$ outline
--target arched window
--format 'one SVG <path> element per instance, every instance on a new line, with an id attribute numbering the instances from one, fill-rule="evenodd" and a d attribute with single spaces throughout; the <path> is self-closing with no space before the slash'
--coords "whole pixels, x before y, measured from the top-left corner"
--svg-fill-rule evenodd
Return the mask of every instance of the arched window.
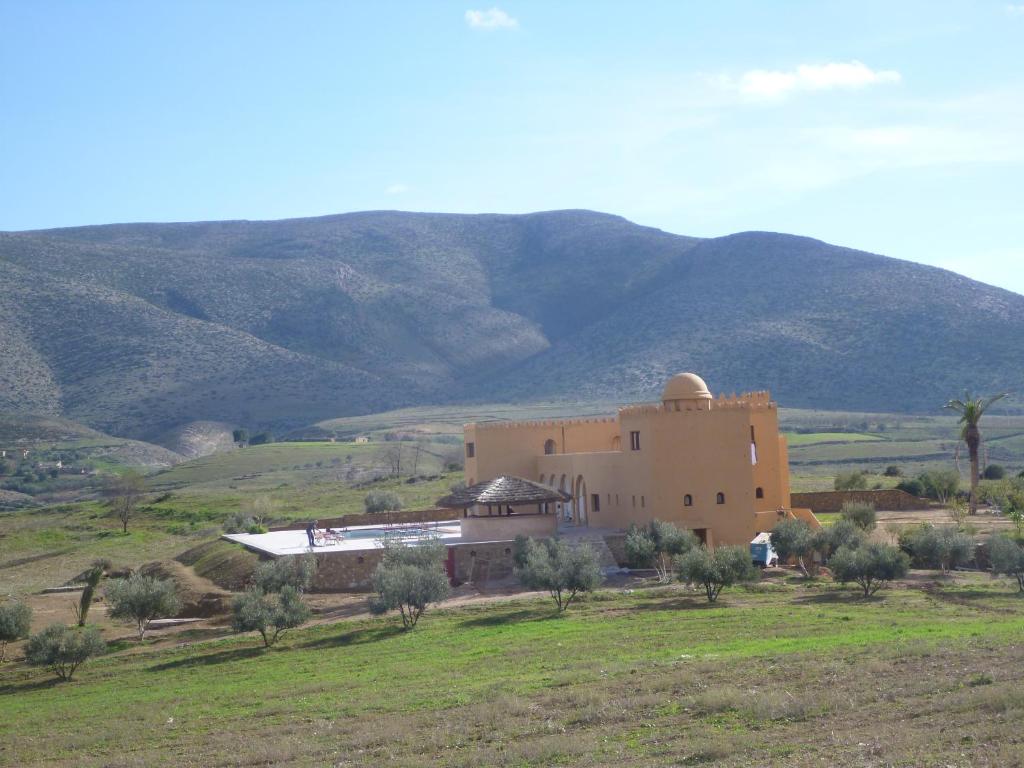
<path id="1" fill-rule="evenodd" d="M 616 451 L 621 450 L 621 439 L 619 435 L 615 435 L 612 439 L 611 444 L 611 450 Z"/>
<path id="2" fill-rule="evenodd" d="M 693 505 L 693 497 L 689 494 L 685 494 L 683 500 L 684 506 L 689 507 Z"/>
<path id="3" fill-rule="evenodd" d="M 764 491 L 762 487 L 757 487 L 755 492 L 756 498 L 761 499 L 765 498 L 764 497 Z"/>
<path id="4" fill-rule="evenodd" d="M 544 455 L 553 455 L 556 451 L 556 442 L 552 439 L 547 439 L 544 444 Z"/>
<path id="5" fill-rule="evenodd" d="M 541 474 L 539 479 L 539 483 L 542 484 L 546 483 L 545 482 L 545 474 Z"/>
<path id="6" fill-rule="evenodd" d="M 716 503 L 720 505 L 725 503 L 725 497 L 724 493 L 720 492 L 719 491 L 716 495 Z"/>

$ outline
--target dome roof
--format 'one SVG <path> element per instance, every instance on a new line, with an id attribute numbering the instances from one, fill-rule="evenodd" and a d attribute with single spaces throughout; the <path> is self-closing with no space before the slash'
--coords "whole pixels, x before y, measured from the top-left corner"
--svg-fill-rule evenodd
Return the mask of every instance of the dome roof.
<path id="1" fill-rule="evenodd" d="M 694 373 L 680 373 L 669 379 L 663 391 L 662 401 L 684 400 L 712 400 L 712 395 L 703 379 Z"/>

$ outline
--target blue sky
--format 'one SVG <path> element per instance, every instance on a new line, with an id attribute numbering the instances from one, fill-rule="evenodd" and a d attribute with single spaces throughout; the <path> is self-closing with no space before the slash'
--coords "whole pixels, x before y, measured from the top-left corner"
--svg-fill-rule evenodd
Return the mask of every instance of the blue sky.
<path id="1" fill-rule="evenodd" d="M 110 222 L 293 217 L 372 209 L 470 212 L 592 208 L 681 234 L 712 236 L 753 229 L 789 232 L 941 266 L 1024 294 L 1024 2 L 499 2 L 186 2 L 64 2 L 0 0 L 0 229 L 24 229 Z"/>

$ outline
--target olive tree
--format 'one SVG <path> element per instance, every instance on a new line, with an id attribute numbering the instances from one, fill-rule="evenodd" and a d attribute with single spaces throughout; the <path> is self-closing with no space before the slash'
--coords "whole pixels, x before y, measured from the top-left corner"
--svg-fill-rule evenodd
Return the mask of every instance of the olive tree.
<path id="1" fill-rule="evenodd" d="M 972 537 L 958 530 L 956 526 L 934 526 L 930 524 L 924 524 L 904 532 L 900 539 L 900 546 L 910 553 L 915 565 L 924 568 L 940 568 L 944 574 L 963 564 L 970 562 L 973 557 L 975 545 Z"/>
<path id="2" fill-rule="evenodd" d="M 840 514 L 841 519 L 848 520 L 864 531 L 869 532 L 875 529 L 877 522 L 877 515 L 874 505 L 869 503 L 848 501 L 843 504 Z"/>
<path id="3" fill-rule="evenodd" d="M 137 572 L 126 578 L 112 581 L 105 591 L 110 608 L 110 618 L 129 620 L 136 623 L 139 641 L 144 639 L 146 629 L 149 622 L 154 619 L 174 616 L 181 607 L 174 581 L 160 579 Z"/>
<path id="4" fill-rule="evenodd" d="M 556 604 L 558 612 L 564 612 L 579 594 L 596 589 L 603 581 L 596 551 L 588 544 L 578 544 L 571 547 L 559 539 L 548 539 L 538 542 L 531 539 L 528 543 L 524 565 L 516 570 L 522 584 L 529 589 L 548 591 Z"/>
<path id="5" fill-rule="evenodd" d="M 98 560 L 93 562 L 89 569 L 82 574 L 80 578 L 84 585 L 78 604 L 75 608 L 75 612 L 78 626 L 82 627 L 86 625 L 87 617 L 98 585 L 104 574 L 110 567 L 110 562 L 105 560 Z"/>
<path id="6" fill-rule="evenodd" d="M 810 577 L 812 573 L 808 570 L 805 560 L 810 561 L 815 547 L 815 532 L 806 521 L 795 518 L 787 518 L 777 523 L 771 532 L 770 537 L 772 547 L 778 555 L 781 561 L 795 559 L 802 574 L 806 577 Z M 815 568 L 812 561 L 811 567 Z"/>
<path id="7" fill-rule="evenodd" d="M 23 639 L 29 635 L 32 613 L 31 608 L 23 602 L 11 602 L 0 606 L 0 664 L 5 660 L 6 647 L 8 643 Z"/>
<path id="8" fill-rule="evenodd" d="M 657 572 L 659 581 L 666 582 L 671 580 L 674 559 L 699 545 L 699 540 L 691 531 L 680 528 L 672 523 L 653 520 L 646 529 L 634 526 L 627 534 L 625 545 L 627 558 L 634 567 L 653 567 Z"/>
<path id="9" fill-rule="evenodd" d="M 419 619 L 430 604 L 443 601 L 450 594 L 450 585 L 444 567 L 446 548 L 441 542 L 436 541 L 410 545 L 395 541 L 386 543 L 382 557 L 374 572 L 373 585 L 377 595 L 370 603 L 371 612 L 381 614 L 398 608 L 404 629 L 409 630 L 415 627 Z"/>
<path id="10" fill-rule="evenodd" d="M 1024 549 L 1015 541 L 1006 535 L 995 535 L 990 540 L 990 558 L 994 574 L 1002 574 L 1016 578 L 1020 591 L 1024 593 Z"/>
<path id="11" fill-rule="evenodd" d="M 364 508 L 366 513 L 375 513 L 402 510 L 402 501 L 396 492 L 376 490 L 368 493 L 364 499 Z"/>
<path id="12" fill-rule="evenodd" d="M 30 665 L 48 667 L 62 680 L 69 681 L 78 667 L 90 658 L 103 653 L 107 648 L 96 626 L 70 629 L 62 624 L 53 624 L 31 637 L 26 645 L 26 659 Z"/>
<path id="13" fill-rule="evenodd" d="M 317 567 L 316 557 L 312 555 L 303 555 L 277 558 L 260 564 L 255 568 L 252 579 L 253 585 L 263 593 L 278 593 L 286 586 L 290 586 L 301 592 L 308 590 L 312 583 Z"/>
<path id="14" fill-rule="evenodd" d="M 702 585 L 709 602 L 715 602 L 723 588 L 736 583 L 754 581 L 760 577 L 759 570 L 753 565 L 749 549 L 741 546 L 721 546 L 710 552 L 704 547 L 695 548 L 677 558 L 677 567 L 680 580 Z"/>
<path id="15" fill-rule="evenodd" d="M 298 627 L 308 621 L 311 612 L 301 599 L 301 592 L 294 585 L 286 584 L 281 586 L 275 594 L 267 594 L 257 587 L 252 587 L 235 599 L 232 608 L 232 627 L 237 632 L 258 631 L 266 647 L 273 645 L 286 630 Z"/>
<path id="16" fill-rule="evenodd" d="M 862 588 L 865 597 L 869 597 L 888 582 L 906 575 L 909 565 L 909 559 L 905 553 L 892 546 L 874 543 L 870 543 L 856 548 L 842 547 L 833 555 L 829 562 L 834 579 L 842 583 L 854 581 Z"/>

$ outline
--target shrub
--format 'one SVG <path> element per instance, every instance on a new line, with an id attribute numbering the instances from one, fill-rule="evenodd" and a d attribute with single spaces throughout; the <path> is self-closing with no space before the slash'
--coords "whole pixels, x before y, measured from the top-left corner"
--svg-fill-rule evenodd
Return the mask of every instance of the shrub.
<path id="1" fill-rule="evenodd" d="M 631 568 L 649 568 L 653 567 L 655 556 L 655 545 L 653 540 L 645 529 L 632 524 L 628 530 L 624 543 L 624 548 L 627 561 Z"/>
<path id="2" fill-rule="evenodd" d="M 267 595 L 258 588 L 251 588 L 234 600 L 233 607 L 232 625 L 236 632 L 256 631 L 260 633 L 265 647 L 269 647 L 275 643 L 284 631 L 300 626 L 309 619 L 310 609 L 302 602 L 300 592 L 293 586 L 284 584 L 276 595 Z"/>
<path id="3" fill-rule="evenodd" d="M 924 486 L 920 480 L 915 478 L 908 478 L 897 484 L 896 489 L 907 493 L 916 497 L 923 497 L 925 494 L 925 490 Z"/>
<path id="4" fill-rule="evenodd" d="M 1020 591 L 1024 593 L 1024 549 L 1015 541 L 1004 535 L 994 535 L 990 540 L 990 558 L 994 574 L 1002 574 L 1016 578 Z"/>
<path id="5" fill-rule="evenodd" d="M 868 486 L 868 482 L 866 474 L 860 471 L 838 473 L 834 481 L 834 489 L 838 491 L 861 490 L 866 490 Z"/>
<path id="6" fill-rule="evenodd" d="M 29 635 L 32 612 L 30 607 L 22 602 L 11 602 L 0 606 L 0 664 L 5 660 L 6 647 L 8 643 L 22 639 Z"/>
<path id="7" fill-rule="evenodd" d="M 26 646 L 26 659 L 32 666 L 44 666 L 50 668 L 60 679 L 69 681 L 79 666 L 89 659 L 104 652 L 107 648 L 97 628 L 93 626 L 70 629 L 62 624 L 53 624 L 30 638 Z"/>
<path id="8" fill-rule="evenodd" d="M 226 516 L 223 523 L 223 531 L 227 534 L 236 534 L 246 532 L 252 532 L 253 528 L 259 525 L 251 515 L 247 515 L 241 512 L 234 512 Z"/>
<path id="9" fill-rule="evenodd" d="M 399 609 L 404 629 L 412 629 L 430 604 L 440 602 L 446 598 L 450 591 L 449 581 L 444 569 L 447 548 L 440 542 L 431 542 L 410 546 L 400 542 L 387 542 L 383 555 L 373 575 L 373 585 L 378 596 L 370 602 L 371 612 L 382 614 L 389 610 Z"/>
<path id="10" fill-rule="evenodd" d="M 310 555 L 279 558 L 258 564 L 253 573 L 253 585 L 264 594 L 279 593 L 284 587 L 289 586 L 300 592 L 308 590 L 315 575 L 317 564 L 315 556 Z"/>
<path id="11" fill-rule="evenodd" d="M 906 575 L 909 563 L 907 555 L 896 548 L 888 545 L 872 543 L 853 549 L 843 546 L 832 556 L 829 565 L 836 580 L 843 583 L 853 581 L 860 585 L 865 597 L 871 596 L 889 581 Z"/>
<path id="12" fill-rule="evenodd" d="M 877 517 L 874 505 L 869 503 L 848 501 L 843 504 L 840 514 L 842 519 L 848 520 L 864 531 L 868 532 L 873 530 L 876 526 L 877 522 Z"/>
<path id="13" fill-rule="evenodd" d="M 960 485 L 960 474 L 955 470 L 935 470 L 922 473 L 918 477 L 923 489 L 923 495 L 929 498 L 943 502 L 956 495 Z"/>
<path id="14" fill-rule="evenodd" d="M 900 547 L 909 553 L 915 565 L 924 568 L 939 568 L 945 573 L 971 560 L 974 553 L 974 541 L 972 537 L 959 531 L 955 526 L 934 526 L 929 523 L 905 531 L 900 537 Z"/>
<path id="15" fill-rule="evenodd" d="M 806 577 L 811 576 L 804 559 L 810 559 L 815 548 L 815 532 L 807 522 L 801 519 L 787 518 L 777 523 L 770 534 L 772 548 L 777 552 L 780 561 L 787 561 L 795 558 L 802 574 Z"/>
<path id="16" fill-rule="evenodd" d="M 530 589 L 547 590 L 554 600 L 559 612 L 565 611 L 578 594 L 596 589 L 603 580 L 596 553 L 589 544 L 581 544 L 571 547 L 558 539 L 548 539 L 538 543 L 531 539 L 528 544 L 525 565 L 517 571 L 522 584 Z"/>
<path id="17" fill-rule="evenodd" d="M 1000 480 L 1004 478 L 1006 474 L 1005 468 L 999 465 L 993 464 L 986 465 L 986 467 L 982 475 L 985 480 Z"/>
<path id="18" fill-rule="evenodd" d="M 898 477 L 902 476 L 902 471 L 900 467 L 895 465 L 888 465 L 883 474 L 887 477 Z"/>
<path id="19" fill-rule="evenodd" d="M 516 568 L 521 568 L 525 565 L 529 549 L 530 539 L 524 535 L 520 534 L 515 537 L 513 545 L 513 563 Z"/>
<path id="20" fill-rule="evenodd" d="M 392 491 L 378 491 L 369 492 L 364 499 L 364 505 L 366 513 L 375 513 L 402 510 L 402 503 L 398 494 Z"/>
<path id="21" fill-rule="evenodd" d="M 106 589 L 106 596 L 110 606 L 109 617 L 135 621 L 139 639 L 143 640 L 148 623 L 153 619 L 174 616 L 180 607 L 175 584 L 171 581 L 135 573 L 125 579 L 114 580 Z"/>
<path id="22" fill-rule="evenodd" d="M 740 582 L 756 581 L 760 575 L 759 571 L 752 563 L 749 548 L 740 546 L 726 546 L 716 548 L 712 554 L 704 547 L 694 548 L 677 559 L 677 566 L 680 579 L 689 582 L 703 585 L 708 601 L 715 602 L 724 587 Z"/>

